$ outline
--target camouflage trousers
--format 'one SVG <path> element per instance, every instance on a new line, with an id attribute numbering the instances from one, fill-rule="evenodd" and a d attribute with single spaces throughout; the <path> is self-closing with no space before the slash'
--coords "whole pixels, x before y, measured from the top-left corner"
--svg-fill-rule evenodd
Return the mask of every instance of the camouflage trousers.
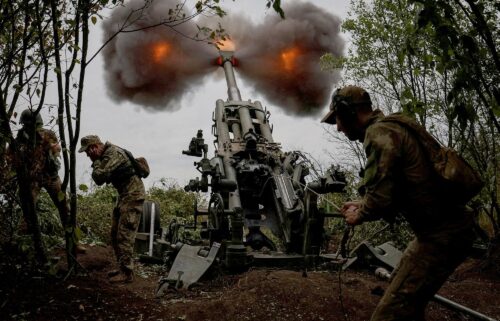
<path id="1" fill-rule="evenodd" d="M 143 199 L 135 200 L 126 199 L 119 201 L 113 212 L 113 217 L 111 231 L 111 236 L 112 244 L 119 266 L 122 271 L 128 272 L 133 270 L 133 251 L 137 229 L 139 225 L 140 219 L 143 209 Z"/>
<path id="2" fill-rule="evenodd" d="M 37 182 L 33 182 L 31 187 L 31 191 L 34 201 L 36 202 L 40 194 L 41 188 L 45 188 L 55 206 L 57 207 L 59 214 L 62 226 L 65 227 L 69 222 L 69 208 L 67 200 L 66 193 L 63 192 L 61 187 L 62 183 L 58 175 L 54 177 L 46 177 L 41 180 Z"/>
<path id="3" fill-rule="evenodd" d="M 371 317 L 371 321 L 425 321 L 424 311 L 428 303 L 452 273 L 465 259 L 471 247 L 473 239 L 472 229 L 466 229 L 459 233 L 455 233 L 451 236 L 435 239 L 414 239 L 406 249 L 398 266 L 392 275 L 391 282 Z"/>

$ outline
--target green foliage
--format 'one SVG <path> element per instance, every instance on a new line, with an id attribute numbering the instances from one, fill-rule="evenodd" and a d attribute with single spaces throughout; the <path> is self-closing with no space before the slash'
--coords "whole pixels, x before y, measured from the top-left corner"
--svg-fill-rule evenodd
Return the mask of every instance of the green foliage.
<path id="1" fill-rule="evenodd" d="M 2 34 L 0 41 L 0 143 L 3 148 L 7 142 L 12 142 L 15 123 L 9 122 L 17 109 L 29 107 L 39 113 L 42 108 L 50 108 L 45 99 L 50 89 L 57 95 L 59 138 L 61 143 L 65 174 L 62 186 L 65 191 L 70 179 L 74 180 L 75 162 L 67 153 L 74 155 L 76 144 L 67 143 L 78 139 L 79 117 L 73 117 L 81 112 L 84 76 L 87 63 L 86 58 L 88 47 L 88 20 L 96 22 L 94 16 L 106 5 L 118 2 L 105 0 L 96 2 L 80 1 L 2 1 L 0 13 L 0 27 Z M 37 214 L 33 210 L 29 196 L 29 180 L 22 178 L 23 182 L 20 186 L 24 213 L 26 217 L 36 218 Z M 46 262 L 38 227 L 33 229 L 33 238 L 39 261 Z M 71 200 L 71 223 L 76 212 L 76 200 L 74 196 Z M 25 177 L 24 169 L 16 168 L 18 177 Z M 68 245 L 74 244 L 71 240 L 71 235 L 66 233 Z M 76 196 L 76 190 L 71 190 L 70 195 Z M 14 154 L 16 151 L 15 144 L 11 144 Z M 58 197 L 61 201 L 65 195 L 61 193 Z M 75 184 L 70 184 L 70 190 L 74 188 Z M 33 224 L 37 225 L 36 220 L 32 218 Z M 57 86 L 52 83 L 57 82 Z"/>
<path id="2" fill-rule="evenodd" d="M 353 45 L 349 50 L 349 54 L 343 65 L 346 70 L 347 79 L 363 85 L 372 93 L 376 101 L 384 102 L 387 111 L 397 111 L 402 110 L 411 115 L 416 117 L 424 124 L 439 113 L 442 106 L 441 96 L 437 85 L 440 81 L 441 76 L 436 73 L 432 63 L 434 58 L 429 48 L 432 44 L 428 42 L 428 36 L 424 33 L 415 33 L 416 28 L 414 20 L 419 10 L 418 6 L 409 4 L 405 1 L 376 0 L 369 4 L 363 0 L 353 1 L 349 17 L 343 24 L 343 29 L 353 35 Z"/>
<path id="3" fill-rule="evenodd" d="M 431 29 L 435 32 L 432 34 L 438 45 L 434 48 L 439 68 L 455 71 L 455 76 L 447 93 L 449 101 L 461 103 L 463 92 L 468 92 L 479 95 L 480 101 L 486 108 L 494 110 L 500 97 L 496 83 L 500 80 L 500 61 L 498 53 L 499 49 L 498 37 L 500 30 L 500 25 L 498 21 L 498 9 L 493 1 L 486 0 L 480 1 L 470 1 L 451 3 L 447 1 L 413 1 L 422 4 L 422 8 L 418 16 L 418 31 L 425 29 Z M 496 122 L 497 130 L 500 130 L 498 119 L 492 118 L 491 120 Z M 469 115 L 468 120 L 473 120 Z"/>
<path id="4" fill-rule="evenodd" d="M 457 120 L 460 130 L 468 134 L 459 136 L 458 147 L 480 172 L 486 184 L 480 199 L 486 206 L 493 230 L 497 235 L 499 222 L 498 218 L 500 209 L 498 198 L 500 160 L 498 152 L 500 146 L 497 138 L 500 133 L 500 123 L 497 111 L 500 99 L 498 84 L 500 80 L 500 45 L 498 41 L 500 33 L 500 23 L 498 19 L 498 2 L 489 0 L 449 2 L 445 1 L 411 0 L 410 3 L 419 3 L 422 9 L 418 14 L 418 32 L 428 30 L 429 35 L 436 45 L 433 49 L 437 69 L 448 72 L 452 75 L 449 86 L 445 89 L 446 101 L 452 108 L 451 117 Z"/>
<path id="5" fill-rule="evenodd" d="M 117 199 L 118 195 L 115 189 L 110 185 L 105 185 L 83 195 L 79 195 L 77 220 L 80 225 L 82 230 L 84 232 L 83 243 L 89 243 L 110 242 L 110 234 L 113 209 Z"/>
<path id="6" fill-rule="evenodd" d="M 23 257 L 29 263 L 33 262 L 35 257 L 35 252 L 31 235 L 27 232 L 27 225 L 22 216 L 20 208 L 14 204 L 3 203 L 4 206 L 0 212 L 0 226 L 2 231 L 0 239 L 0 248 L 10 250 L 4 255 L 13 255 Z M 57 208 L 54 205 L 48 194 L 42 190 L 36 205 L 42 240 L 45 248 L 50 251 L 56 248 L 60 248 L 64 246 L 63 232 Z"/>
<path id="7" fill-rule="evenodd" d="M 195 245 L 203 243 L 200 234 L 200 230 L 195 230 L 185 227 L 192 226 L 193 223 L 192 220 L 176 217 L 171 217 L 169 223 L 166 227 L 168 228 L 168 233 L 171 233 L 172 237 L 171 241 L 174 243 L 180 242 L 192 245 Z"/>
<path id="8" fill-rule="evenodd" d="M 37 213 L 39 220 L 42 233 L 48 236 L 61 237 L 63 234 L 63 228 L 61 224 L 58 211 L 47 192 L 46 193 L 43 189 L 39 197 L 36 205 L 37 209 Z"/>
<path id="9" fill-rule="evenodd" d="M 177 217 L 187 219 L 191 219 L 195 209 L 194 205 L 198 198 L 197 194 L 190 192 L 186 192 L 178 186 L 176 182 L 170 181 L 166 179 L 160 179 L 160 186 L 152 186 L 147 192 L 147 199 L 159 202 L 162 215 L 162 224 L 168 224 L 172 218 Z"/>
<path id="10" fill-rule="evenodd" d="M 111 217 L 118 195 L 115 189 L 110 184 L 102 187 L 98 187 L 93 190 L 83 194 L 79 195 L 78 210 L 78 222 L 84 235 L 83 242 L 88 243 L 102 242 L 106 243 L 110 242 Z M 194 205 L 197 198 L 197 194 L 186 192 L 182 189 L 174 182 L 162 179 L 159 186 L 153 186 L 147 192 L 146 199 L 157 202 L 160 206 L 160 216 L 161 226 L 167 226 L 175 218 L 179 221 L 192 223 L 191 219 L 194 212 Z"/>
<path id="11" fill-rule="evenodd" d="M 498 117 L 494 117 L 500 96 L 496 87 L 500 76 L 500 63 L 498 59 L 498 44 L 490 40 L 498 38 L 499 24 L 492 2 L 484 0 L 460 5 L 446 1 L 421 1 L 403 0 L 399 1 L 377 0 L 370 3 L 364 0 L 356 0 L 352 2 L 349 17 L 343 24 L 344 30 L 352 34 L 353 44 L 349 51 L 349 55 L 341 65 L 345 67 L 347 79 L 362 84 L 375 94 L 376 100 L 383 101 L 389 111 L 402 110 L 415 117 L 429 128 L 436 128 L 434 134 L 443 138 L 447 145 L 455 145 L 454 137 L 469 125 L 478 120 L 478 116 L 493 124 L 499 133 Z M 332 68 L 340 66 L 331 62 L 331 57 L 324 57 L 325 66 Z M 460 127 L 455 128 L 453 121 L 458 119 Z M 446 123 L 445 131 L 440 128 L 439 123 Z"/>
<path id="12" fill-rule="evenodd" d="M 330 53 L 328 53 L 323 55 L 320 59 L 320 63 L 323 70 L 329 70 L 340 69 L 344 68 L 346 62 L 346 58 L 341 56 L 337 57 Z"/>

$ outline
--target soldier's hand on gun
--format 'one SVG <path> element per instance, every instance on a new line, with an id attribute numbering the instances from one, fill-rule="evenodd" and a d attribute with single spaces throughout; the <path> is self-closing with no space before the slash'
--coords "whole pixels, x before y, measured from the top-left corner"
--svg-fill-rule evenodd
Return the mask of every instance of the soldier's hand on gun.
<path id="1" fill-rule="evenodd" d="M 344 203 L 344 204 L 341 210 L 341 212 L 343 215 L 347 224 L 350 225 L 357 225 L 361 223 L 362 219 L 360 215 L 359 216 L 359 211 L 361 203 L 361 201 L 351 201 Z"/>

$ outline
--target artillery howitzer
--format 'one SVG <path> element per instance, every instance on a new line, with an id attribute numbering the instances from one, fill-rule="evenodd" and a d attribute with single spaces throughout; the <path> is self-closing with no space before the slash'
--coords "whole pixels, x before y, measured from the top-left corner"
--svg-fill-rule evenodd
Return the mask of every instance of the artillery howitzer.
<path id="1" fill-rule="evenodd" d="M 252 264 L 291 264 L 310 265 L 316 263 L 325 240 L 324 223 L 325 217 L 340 215 L 332 213 L 328 214 L 318 208 L 318 194 L 342 192 L 345 186 L 345 177 L 340 171 L 333 167 L 315 181 L 305 182 L 310 170 L 308 159 L 300 152 L 282 152 L 280 143 L 274 141 L 269 120 L 269 112 L 263 108 L 260 102 L 243 101 L 235 81 L 233 52 L 221 51 L 217 62 L 224 70 L 228 88 L 228 101 L 217 100 L 213 118 L 212 133 L 215 137 L 215 156 L 209 160 L 207 147 L 200 129 L 183 154 L 203 158 L 194 164 L 202 177 L 191 180 L 184 190 L 198 192 L 211 192 L 207 209 L 201 210 L 195 207 L 193 229 L 199 229 L 202 238 L 209 240 L 209 247 L 205 248 L 186 245 L 177 246 L 177 256 L 165 281 L 186 286 L 197 281 L 212 262 L 217 261 L 230 270 L 240 270 Z M 205 221 L 198 226 L 199 216 L 206 216 Z M 278 252 L 277 239 L 283 251 Z M 263 229 L 270 231 L 267 236 Z M 273 241 L 269 236 L 274 234 Z M 260 250 L 267 249 L 265 253 Z"/>
<path id="2" fill-rule="evenodd" d="M 215 138 L 215 157 L 208 159 L 207 154 L 208 149 L 201 131 L 192 139 L 188 150 L 182 153 L 193 156 L 204 156 L 195 166 L 201 172 L 201 179 L 191 180 L 185 189 L 189 191 L 211 191 L 207 212 L 197 212 L 194 216 L 207 215 L 207 226 L 202 228 L 201 235 L 210 240 L 210 244 L 216 242 L 221 244 L 221 257 L 228 269 L 246 266 L 248 259 L 247 246 L 256 251 L 265 247 L 274 252 L 278 246 L 260 229 L 266 227 L 283 243 L 286 253 L 292 253 L 304 256 L 317 256 L 323 243 L 323 229 L 324 215 L 317 207 L 317 193 L 342 192 L 345 185 L 345 177 L 341 172 L 332 168 L 322 177 L 313 182 L 306 183 L 305 178 L 309 173 L 308 161 L 301 152 L 282 152 L 280 143 L 274 141 L 269 120 L 269 112 L 264 109 L 260 102 L 242 101 L 236 82 L 233 67 L 236 63 L 232 52 L 221 51 L 218 60 L 219 65 L 223 67 L 228 88 L 228 101 L 217 100 L 213 120 L 213 134 Z"/>

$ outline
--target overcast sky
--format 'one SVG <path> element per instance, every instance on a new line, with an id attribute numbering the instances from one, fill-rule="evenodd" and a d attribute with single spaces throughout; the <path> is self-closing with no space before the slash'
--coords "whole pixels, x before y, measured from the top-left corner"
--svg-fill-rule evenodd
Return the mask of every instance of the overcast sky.
<path id="1" fill-rule="evenodd" d="M 227 90 L 222 68 L 217 69 L 212 76 L 205 77 L 203 84 L 190 89 L 180 102 L 180 108 L 175 111 L 153 111 L 127 102 L 118 104 L 110 99 L 104 83 L 103 64 L 102 56 L 98 56 L 89 66 L 85 85 L 85 95 L 83 104 L 80 137 L 90 134 L 97 134 L 104 141 L 108 141 L 128 149 L 136 156 L 143 156 L 148 160 L 151 170 L 151 176 L 144 182 L 150 187 L 162 178 L 174 179 L 182 187 L 192 178 L 199 176 L 193 164 L 198 158 L 182 155 L 181 151 L 187 149 L 188 144 L 199 128 L 203 130 L 205 139 L 209 146 L 209 158 L 214 156 L 213 138 L 211 134 L 212 114 L 217 99 L 227 100 Z M 258 100 L 271 111 L 270 122 L 274 127 L 273 136 L 274 140 L 281 143 L 284 151 L 299 150 L 307 152 L 327 164 L 329 160 L 324 151 L 333 147 L 326 139 L 319 118 L 309 118 L 287 116 L 280 109 L 266 101 L 266 99 L 256 92 L 239 77 L 236 68 L 236 78 L 243 100 Z M 264 0 L 243 0 L 229 1 L 221 1 L 228 14 L 243 13 L 256 22 L 276 14 L 273 10 L 266 9 Z M 345 20 L 348 8 L 348 0 L 315 0 L 310 2 Z M 84 154 L 78 154 L 77 180 L 82 183 L 90 183 L 90 161 Z M 93 54 L 102 43 L 102 32 L 99 21 L 92 31 L 89 54 Z"/>

